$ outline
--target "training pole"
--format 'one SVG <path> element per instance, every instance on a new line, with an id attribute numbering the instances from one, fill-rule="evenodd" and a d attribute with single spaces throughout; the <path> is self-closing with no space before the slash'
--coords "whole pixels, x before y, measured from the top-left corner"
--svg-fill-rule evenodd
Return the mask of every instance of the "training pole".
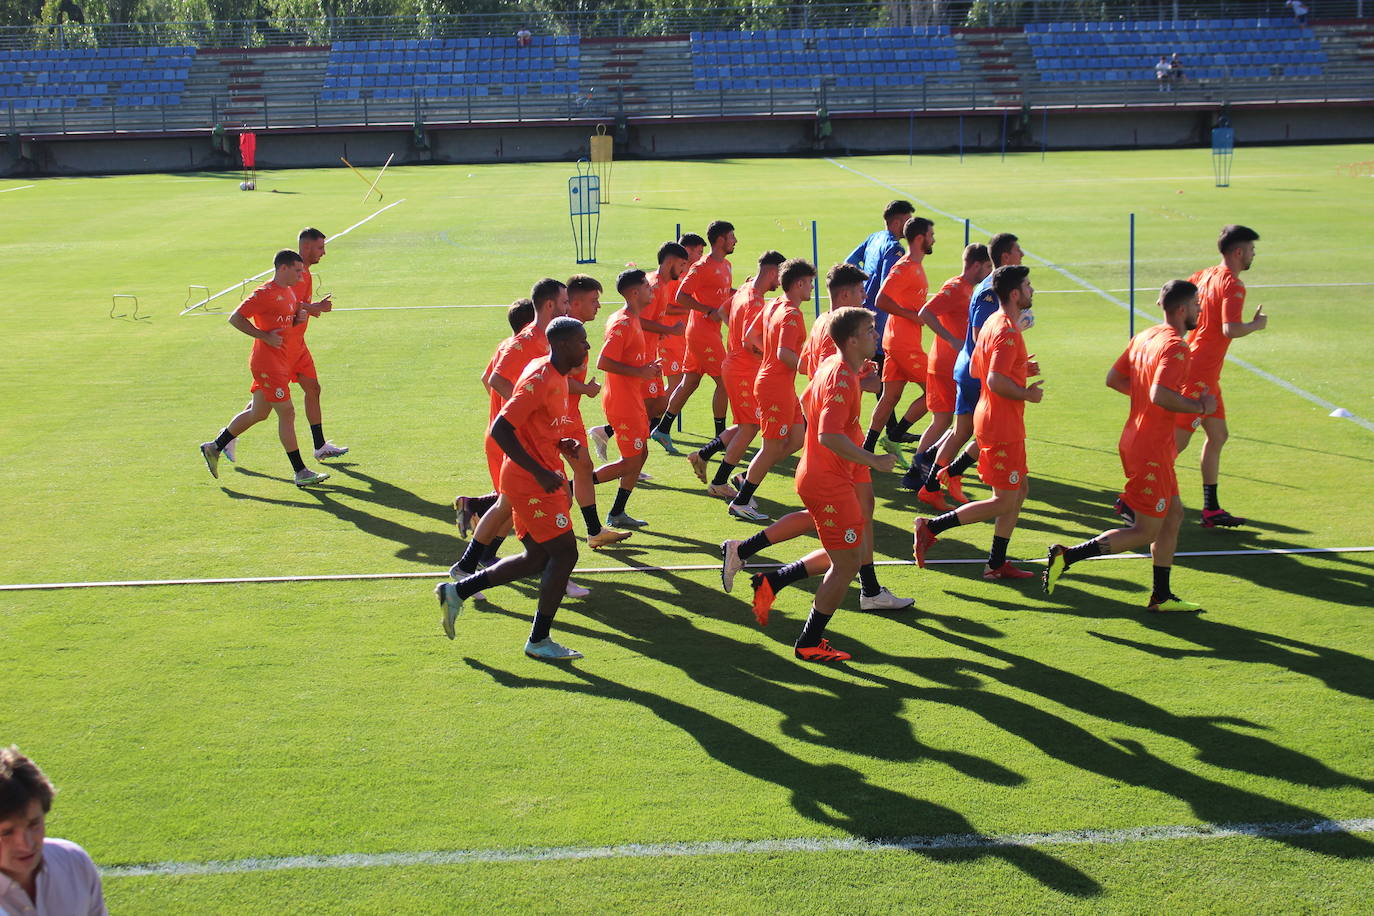
<path id="1" fill-rule="evenodd" d="M 970 244 L 971 221 L 968 217 L 964 221 L 964 246 L 966 247 Z"/>
<path id="2" fill-rule="evenodd" d="M 681 238 L 681 224 L 677 223 L 675 225 L 675 229 L 674 242 Z"/>
<path id="3" fill-rule="evenodd" d="M 394 153 L 388 155 L 388 157 L 377 177 L 372 183 L 362 201 L 365 203 L 377 186 L 394 157 Z M 379 198 L 379 203 L 385 198 L 381 191 L 377 191 Z"/>
<path id="4" fill-rule="evenodd" d="M 819 272 L 817 221 L 811 220 L 811 230 L 813 246 L 813 264 Z M 821 294 L 820 291 L 820 283 L 814 285 L 816 289 L 813 298 L 816 318 L 819 316 L 821 310 L 820 305 Z"/>
<path id="5" fill-rule="evenodd" d="M 908 152 L 908 162 L 909 168 L 913 163 L 914 124 L 914 111 L 909 114 Z"/>
<path id="6" fill-rule="evenodd" d="M 1008 120 L 1008 112 L 1004 110 L 1002 122 L 1001 151 L 1001 161 L 1005 162 L 1007 142 Z"/>
<path id="7" fill-rule="evenodd" d="M 964 157 L 964 116 L 959 116 L 959 159 L 962 164 Z"/>
<path id="8" fill-rule="evenodd" d="M 1135 214 L 1131 213 L 1129 217 L 1129 306 L 1128 310 L 1129 320 L 1129 337 L 1134 337 L 1135 297 Z"/>
<path id="9" fill-rule="evenodd" d="M 1047 144 L 1047 118 L 1048 108 L 1042 109 L 1042 140 L 1041 144 L 1042 148 L 1042 162 L 1044 162 Z"/>

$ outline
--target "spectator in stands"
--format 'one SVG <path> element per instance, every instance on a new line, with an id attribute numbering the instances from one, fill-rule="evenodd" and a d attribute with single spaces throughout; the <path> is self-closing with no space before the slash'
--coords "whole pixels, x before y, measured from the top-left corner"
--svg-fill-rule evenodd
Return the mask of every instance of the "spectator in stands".
<path id="1" fill-rule="evenodd" d="M 517 44 L 518 47 L 530 47 L 532 44 L 532 34 L 527 26 L 522 26 L 516 34 Z"/>
<path id="2" fill-rule="evenodd" d="M 52 804 L 54 788 L 39 768 L 15 747 L 0 749 L 0 913 L 72 914 L 79 916 L 102 916 L 106 914 L 99 873 L 87 853 L 75 843 L 46 837 L 45 821 Z"/>
<path id="3" fill-rule="evenodd" d="M 1160 92 L 1170 92 L 1171 70 L 1169 62 L 1165 55 L 1161 55 L 1158 62 L 1155 66 L 1156 79 Z"/>
<path id="4" fill-rule="evenodd" d="M 1176 51 L 1171 57 L 1169 63 L 1169 70 L 1172 83 L 1181 84 L 1185 76 L 1184 68 Z"/>
<path id="5" fill-rule="evenodd" d="M 1296 24 L 1303 27 L 1307 25 L 1309 13 L 1309 7 L 1301 0 L 1285 0 L 1285 6 L 1289 7 L 1292 11 Z"/>

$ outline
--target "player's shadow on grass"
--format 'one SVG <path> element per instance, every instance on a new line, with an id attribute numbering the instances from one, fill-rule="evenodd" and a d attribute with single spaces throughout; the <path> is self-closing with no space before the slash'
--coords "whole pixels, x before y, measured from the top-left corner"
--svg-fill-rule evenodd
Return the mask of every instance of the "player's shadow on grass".
<path id="1" fill-rule="evenodd" d="M 273 498 L 234 490 L 221 484 L 222 491 L 232 499 L 245 500 L 290 508 L 325 511 L 354 526 L 365 534 L 402 545 L 394 554 L 397 558 L 431 566 L 450 565 L 457 556 L 456 535 L 451 533 L 428 531 L 407 526 L 368 512 L 341 500 L 341 496 L 365 502 L 374 502 L 369 491 L 330 484 L 298 490 L 300 499 Z M 271 475 L 236 467 L 237 472 L 247 476 L 271 480 L 280 479 Z"/>
<path id="2" fill-rule="evenodd" d="M 1229 435 L 1230 440 L 1250 442 L 1265 446 L 1274 447 L 1287 450 L 1295 447 L 1295 443 L 1291 441 L 1287 442 L 1278 442 L 1237 434 L 1233 432 Z M 1369 455 L 1356 456 L 1344 453 L 1331 451 L 1324 441 L 1320 450 L 1321 459 L 1339 458 L 1366 463 L 1374 463 L 1374 458 Z"/>
<path id="3" fill-rule="evenodd" d="M 914 827 L 926 835 L 977 834 L 970 821 L 952 809 L 871 783 L 857 770 L 836 764 L 817 764 L 795 756 L 762 737 L 699 708 L 573 666 L 569 672 L 583 683 L 517 674 L 468 658 L 466 664 L 503 686 L 516 689 L 542 688 L 636 704 L 691 736 L 710 757 L 746 775 L 777 785 L 789 792 L 793 808 L 805 818 L 867 840 L 907 838 Z M 939 861 L 960 862 L 995 856 L 1059 892 L 1079 896 L 1095 896 L 1103 890 L 1092 877 L 1036 848 L 991 846 L 986 848 L 942 851 L 918 850 Z M 798 690 L 790 701 L 803 706 L 817 702 L 815 696 Z M 856 723 L 858 708 L 842 710 L 851 725 Z M 640 643 L 645 649 L 657 643 Z"/>

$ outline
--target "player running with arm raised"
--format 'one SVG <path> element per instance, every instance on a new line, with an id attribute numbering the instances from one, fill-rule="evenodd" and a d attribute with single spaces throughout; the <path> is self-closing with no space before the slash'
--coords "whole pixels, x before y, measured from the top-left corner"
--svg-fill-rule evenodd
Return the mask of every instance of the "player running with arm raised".
<path id="1" fill-rule="evenodd" d="M 1171 590 L 1170 576 L 1180 528 L 1184 516 L 1174 466 L 1177 451 L 1174 436 L 1177 416 L 1205 416 L 1217 407 L 1214 396 L 1205 392 L 1195 399 L 1181 394 L 1190 375 L 1190 358 L 1184 335 L 1199 325 L 1198 288 L 1189 281 L 1173 280 L 1163 286 L 1158 302 L 1166 321 L 1139 333 L 1107 373 L 1106 385 L 1130 398 L 1129 414 L 1119 441 L 1119 454 L 1127 482 L 1120 499 L 1129 514 L 1130 528 L 1110 530 L 1073 547 L 1051 545 L 1042 581 L 1045 591 L 1052 594 L 1062 574 L 1079 561 L 1150 544 L 1153 563 L 1153 585 L 1148 612 L 1197 612 L 1202 606 L 1178 598 Z"/>
<path id="2" fill-rule="evenodd" d="M 501 493 L 511 504 L 515 533 L 525 551 L 452 582 L 442 582 L 434 589 L 443 613 L 441 623 L 446 637 L 455 638 L 455 623 L 465 599 L 487 588 L 538 575 L 540 581 L 537 609 L 524 652 L 531 657 L 546 660 L 570 660 L 583 655 L 556 642 L 550 636 L 551 625 L 565 593 L 579 551 L 569 516 L 571 506 L 568 485 L 562 470 L 562 455 L 574 456 L 581 446 L 562 435 L 567 425 L 568 373 L 586 362 L 589 348 L 582 323 L 565 316 L 549 322 L 546 338 L 551 352 L 530 362 L 520 376 L 511 395 L 492 424 L 491 435 L 505 455 L 501 473 Z"/>

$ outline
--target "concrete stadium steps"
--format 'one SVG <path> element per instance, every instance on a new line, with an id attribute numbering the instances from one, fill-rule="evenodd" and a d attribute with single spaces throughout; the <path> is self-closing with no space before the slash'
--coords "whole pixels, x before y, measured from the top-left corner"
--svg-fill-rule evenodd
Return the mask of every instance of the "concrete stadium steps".
<path id="1" fill-rule="evenodd" d="M 212 109 L 221 123 L 254 127 L 313 123 L 315 108 L 329 59 L 327 47 L 218 48 L 201 50 L 190 73 L 187 88 L 190 101 L 199 109 Z"/>
<path id="2" fill-rule="evenodd" d="M 658 40 L 634 39 L 587 39 L 582 42 L 581 92 L 592 90 L 591 108 L 600 110 L 623 103 L 628 108 L 669 109 L 672 103 L 670 96 L 682 98 L 691 90 L 693 77 L 689 42 L 680 36 Z"/>
<path id="3" fill-rule="evenodd" d="M 1023 99 L 1023 82 L 1035 72 L 1034 60 L 1023 33 L 1020 29 L 966 29 L 954 31 L 954 39 L 964 77 L 980 81 L 992 94 L 998 106 L 1019 106 Z"/>
<path id="4" fill-rule="evenodd" d="M 1315 26 L 1312 30 L 1329 56 L 1325 67 L 1327 73 L 1333 76 L 1350 77 L 1365 77 L 1374 72 L 1374 20 L 1361 20 L 1356 22 Z"/>

